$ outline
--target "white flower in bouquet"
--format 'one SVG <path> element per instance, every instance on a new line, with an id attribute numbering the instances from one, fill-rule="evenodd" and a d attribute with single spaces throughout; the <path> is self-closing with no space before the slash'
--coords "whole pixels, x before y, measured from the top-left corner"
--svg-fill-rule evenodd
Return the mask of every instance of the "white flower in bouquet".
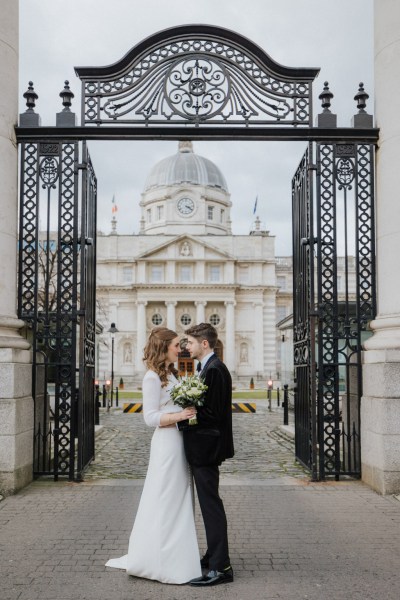
<path id="1" fill-rule="evenodd" d="M 208 386 L 202 381 L 198 375 L 191 375 L 193 376 L 179 377 L 178 379 L 178 383 L 174 385 L 170 392 L 170 395 L 173 403 L 183 408 L 186 408 L 190 406 L 199 407 L 203 406 L 204 402 L 205 394 L 208 388 Z M 197 424 L 197 418 L 195 417 L 189 419 L 189 425 Z"/>

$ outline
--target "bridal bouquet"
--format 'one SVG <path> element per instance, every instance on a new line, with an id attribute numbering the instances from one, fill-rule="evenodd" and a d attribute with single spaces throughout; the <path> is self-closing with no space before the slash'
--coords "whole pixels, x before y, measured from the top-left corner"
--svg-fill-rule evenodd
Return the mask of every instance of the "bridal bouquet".
<path id="1" fill-rule="evenodd" d="M 173 403 L 183 408 L 186 408 L 190 406 L 199 407 L 203 406 L 204 402 L 205 393 L 209 387 L 196 375 L 191 376 L 183 377 L 178 377 L 178 383 L 171 389 L 170 394 Z M 197 424 L 197 418 L 195 417 L 189 419 L 189 425 L 193 425 Z"/>

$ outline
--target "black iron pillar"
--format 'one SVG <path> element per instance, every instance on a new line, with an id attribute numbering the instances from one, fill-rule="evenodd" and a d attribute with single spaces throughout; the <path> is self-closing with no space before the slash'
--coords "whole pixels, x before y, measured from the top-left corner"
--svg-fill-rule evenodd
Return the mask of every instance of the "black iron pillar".
<path id="1" fill-rule="evenodd" d="M 116 323 L 111 323 L 111 325 L 108 331 L 112 334 L 112 338 L 111 340 L 112 344 L 111 353 L 111 393 L 110 402 L 111 408 L 113 405 L 113 400 L 114 386 L 113 388 L 114 380 L 114 334 L 118 332 L 118 330 L 115 324 Z"/>

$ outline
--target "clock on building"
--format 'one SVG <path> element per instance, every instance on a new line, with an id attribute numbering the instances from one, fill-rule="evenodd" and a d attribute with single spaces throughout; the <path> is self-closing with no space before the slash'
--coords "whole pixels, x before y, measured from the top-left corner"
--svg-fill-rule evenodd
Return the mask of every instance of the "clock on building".
<path id="1" fill-rule="evenodd" d="M 190 198 L 186 197 L 182 197 L 177 203 L 177 208 L 180 214 L 187 216 L 193 213 L 195 206 L 194 201 Z"/>

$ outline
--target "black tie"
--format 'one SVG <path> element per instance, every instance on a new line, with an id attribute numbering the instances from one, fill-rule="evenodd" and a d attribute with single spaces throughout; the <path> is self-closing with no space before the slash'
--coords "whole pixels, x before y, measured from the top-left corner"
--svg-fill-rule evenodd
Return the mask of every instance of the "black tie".
<path id="1" fill-rule="evenodd" d="M 198 374 L 201 370 L 201 362 L 198 362 L 197 367 L 196 367 Z"/>

